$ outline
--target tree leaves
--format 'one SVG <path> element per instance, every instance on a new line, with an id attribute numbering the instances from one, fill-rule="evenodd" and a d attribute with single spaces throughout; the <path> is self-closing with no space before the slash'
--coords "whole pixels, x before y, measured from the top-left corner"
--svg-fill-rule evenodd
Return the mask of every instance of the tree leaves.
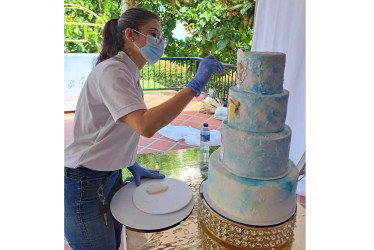
<path id="1" fill-rule="evenodd" d="M 226 63 L 235 63 L 238 48 L 243 48 L 250 51 L 253 28 L 253 16 L 255 4 L 251 1 L 246 0 L 220 1 L 203 0 L 197 1 L 188 0 L 178 1 L 179 4 L 171 4 L 171 0 L 144 0 L 138 2 L 138 7 L 142 7 L 152 11 L 159 16 L 162 27 L 163 34 L 169 41 L 165 51 L 166 56 L 193 56 L 203 57 L 210 54 L 215 56 L 219 60 Z M 102 13 L 100 13 L 99 1 L 95 0 L 64 0 L 65 3 L 71 3 L 81 5 L 100 15 L 105 21 L 119 17 L 121 0 L 101 0 L 101 5 Z M 88 27 L 88 42 L 80 43 L 65 42 L 65 52 L 76 53 L 83 53 L 87 52 L 94 53 L 100 51 L 101 27 Z M 89 22 L 100 23 L 95 17 L 80 10 L 65 9 L 65 21 L 77 21 L 79 17 L 81 22 Z M 189 30 L 193 36 L 187 37 L 183 40 L 174 39 L 172 31 L 176 26 L 177 21 L 186 24 L 185 28 Z M 83 28 L 80 26 L 74 33 L 74 28 L 65 25 L 65 37 L 70 36 L 83 36 Z"/>
<path id="2" fill-rule="evenodd" d="M 250 3 L 245 3 L 243 7 L 240 11 L 241 15 L 242 15 L 253 5 Z"/>
<path id="3" fill-rule="evenodd" d="M 212 22 L 214 25 L 219 22 L 220 22 L 220 19 L 215 16 L 212 16 Z"/>
<path id="4" fill-rule="evenodd" d="M 225 48 L 227 43 L 227 40 L 225 39 L 221 40 L 217 43 L 217 50 L 219 51 Z"/>
<path id="5" fill-rule="evenodd" d="M 208 30 L 206 36 L 206 38 L 208 41 L 212 39 L 214 33 L 213 30 Z"/>
<path id="6" fill-rule="evenodd" d="M 99 1 L 95 0 L 64 0 L 64 4 L 73 4 L 81 6 L 90 10 L 97 14 L 105 21 L 119 17 L 120 13 L 120 6 L 121 0 L 103 0 Z M 101 39 L 101 27 L 93 26 L 89 26 L 87 29 L 88 40 L 84 42 L 64 42 L 64 53 L 98 53 L 101 49 L 100 41 Z M 75 8 L 65 8 L 64 18 L 65 22 L 75 22 L 92 23 L 101 24 L 101 21 L 89 12 Z M 64 25 L 64 37 L 69 40 L 84 39 L 84 26 L 76 26 Z M 101 1 L 102 13 L 100 11 L 99 3 Z"/>
<path id="7" fill-rule="evenodd" d="M 185 19 L 189 24 L 194 23 L 195 25 L 193 30 L 190 30 L 195 36 L 187 42 L 190 44 L 186 44 L 186 48 L 195 48 L 195 52 L 197 53 L 201 51 L 205 54 L 211 54 L 218 58 L 221 61 L 229 63 L 235 63 L 237 48 L 250 48 L 250 43 L 252 35 L 252 25 L 248 25 L 248 17 L 250 14 L 254 5 L 245 0 L 235 0 L 231 3 L 222 4 L 218 1 L 212 1 L 204 0 L 202 1 L 198 1 L 196 6 L 192 8 L 182 7 L 180 10 Z M 198 17 L 193 19 L 190 17 Z M 233 6 L 227 6 L 231 4 Z"/>
<path id="8" fill-rule="evenodd" d="M 244 42 L 247 37 L 245 33 L 242 33 L 240 40 Z"/>

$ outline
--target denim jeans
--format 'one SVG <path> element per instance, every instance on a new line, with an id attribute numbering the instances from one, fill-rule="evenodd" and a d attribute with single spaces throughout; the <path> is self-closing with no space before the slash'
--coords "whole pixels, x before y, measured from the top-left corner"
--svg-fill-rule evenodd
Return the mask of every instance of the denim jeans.
<path id="1" fill-rule="evenodd" d="M 122 187 L 122 174 L 121 170 L 113 171 L 96 171 L 81 167 L 75 169 L 65 168 L 64 187 L 64 231 L 65 237 L 71 248 L 75 250 L 85 249 L 109 250 L 120 248 L 121 239 L 122 225 L 112 216 L 109 206 L 111 199 L 117 190 Z M 106 220 L 101 212 L 103 199 L 106 207 Z M 100 193 L 104 196 L 99 196 Z"/>

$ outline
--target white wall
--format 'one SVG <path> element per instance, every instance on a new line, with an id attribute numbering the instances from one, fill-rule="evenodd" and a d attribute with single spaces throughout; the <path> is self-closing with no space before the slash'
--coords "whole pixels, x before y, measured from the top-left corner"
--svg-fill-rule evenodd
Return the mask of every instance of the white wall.
<path id="1" fill-rule="evenodd" d="M 88 76 L 93 68 L 95 63 L 95 59 L 98 57 L 98 53 L 77 53 L 75 54 L 64 54 L 64 111 L 75 111 L 76 106 L 79 95 L 86 80 Z"/>

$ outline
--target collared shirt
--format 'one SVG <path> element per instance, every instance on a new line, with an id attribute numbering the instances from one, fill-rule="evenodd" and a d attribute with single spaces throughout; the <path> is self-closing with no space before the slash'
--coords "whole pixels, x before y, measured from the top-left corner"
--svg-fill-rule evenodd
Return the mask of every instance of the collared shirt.
<path id="1" fill-rule="evenodd" d="M 138 142 L 139 142 L 140 135 L 124 122 L 122 122 L 120 118 L 134 111 L 141 109 L 147 109 L 144 100 L 143 91 L 139 84 L 140 73 L 138 68 L 134 62 L 130 59 L 126 53 L 120 51 L 117 55 L 98 64 L 89 75 L 79 97 L 76 110 L 73 127 L 73 138 L 72 143 L 65 148 L 65 166 L 71 168 L 76 168 L 80 166 L 99 171 L 113 171 L 133 165 L 136 159 Z"/>

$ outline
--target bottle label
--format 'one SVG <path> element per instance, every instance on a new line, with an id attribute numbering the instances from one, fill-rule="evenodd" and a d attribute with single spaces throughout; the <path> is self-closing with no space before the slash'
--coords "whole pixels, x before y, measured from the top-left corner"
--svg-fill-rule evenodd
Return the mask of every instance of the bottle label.
<path id="1" fill-rule="evenodd" d="M 204 142 L 210 141 L 210 134 L 206 135 L 200 135 L 200 140 Z"/>

